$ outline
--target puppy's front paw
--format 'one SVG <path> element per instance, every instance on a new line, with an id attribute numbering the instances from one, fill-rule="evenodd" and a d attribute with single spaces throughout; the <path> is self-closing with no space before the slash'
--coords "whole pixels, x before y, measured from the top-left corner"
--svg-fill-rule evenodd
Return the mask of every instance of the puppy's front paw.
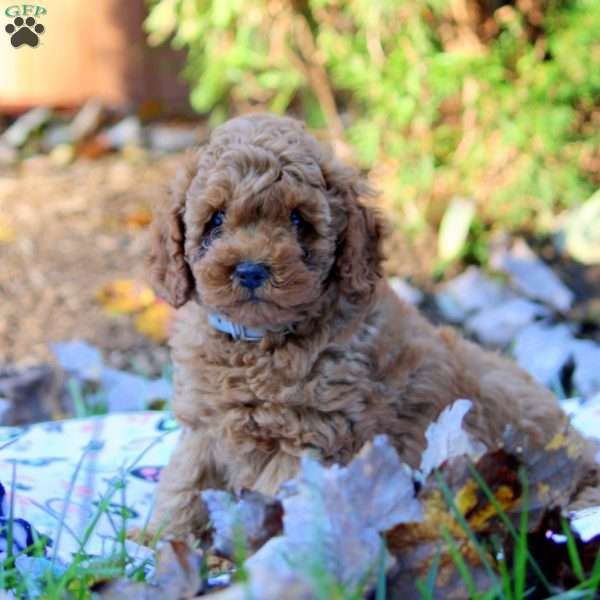
<path id="1" fill-rule="evenodd" d="M 132 527 L 127 530 L 126 535 L 127 539 L 139 545 L 153 548 L 158 540 L 155 536 L 150 530 L 146 528 Z"/>
<path id="2" fill-rule="evenodd" d="M 152 519 L 148 525 L 143 528 L 137 527 L 133 527 L 127 530 L 127 539 L 140 545 L 152 548 L 156 546 L 159 541 L 182 542 L 188 541 L 192 538 L 195 537 L 189 527 L 185 526 L 175 530 L 166 523 L 160 523 Z"/>

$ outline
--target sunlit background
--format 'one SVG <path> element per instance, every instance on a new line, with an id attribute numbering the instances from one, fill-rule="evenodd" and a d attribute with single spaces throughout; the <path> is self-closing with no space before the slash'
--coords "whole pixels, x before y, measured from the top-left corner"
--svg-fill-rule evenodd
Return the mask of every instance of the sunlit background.
<path id="1" fill-rule="evenodd" d="M 213 128 L 230 117 L 256 110 L 294 115 L 344 160 L 363 172 L 381 193 L 372 201 L 391 224 L 384 271 L 394 291 L 437 323 L 450 324 L 485 347 L 504 353 L 555 394 L 576 431 L 600 439 L 600 0 L 36 0 L 0 0 L 0 587 L 17 597 L 190 597 L 236 580 L 249 580 L 260 598 L 325 598 L 396 597 L 592 598 L 600 580 L 597 489 L 571 514 L 569 500 L 585 486 L 579 449 L 561 432 L 542 449 L 538 439 L 510 430 L 502 450 L 491 447 L 477 463 L 478 477 L 463 454 L 480 448 L 459 426 L 471 401 L 458 398 L 427 430 L 419 485 L 381 437 L 346 468 L 325 468 L 308 459 L 282 501 L 248 493 L 242 509 L 227 492 L 212 492 L 211 523 L 230 532 L 216 535 L 212 551 L 204 543 L 162 545 L 157 554 L 126 541 L 133 528 L 145 528 L 156 483 L 178 437 L 178 425 L 169 412 L 173 377 L 167 342 L 175 311 L 156 296 L 146 280 L 147 234 L 154 205 L 167 201 L 167 187 L 187 152 L 205 141 Z M 262 568 L 262 580 L 246 557 L 272 534 L 278 534 Z M 202 462 L 191 460 L 190 482 L 197 481 Z M 430 473 L 424 465 L 437 461 L 441 469 Z"/>
<path id="2" fill-rule="evenodd" d="M 145 234 L 152 204 L 159 201 L 185 150 L 205 140 L 211 128 L 231 116 L 249 111 L 266 110 L 298 116 L 345 160 L 363 170 L 381 192 L 377 202 L 394 226 L 387 247 L 387 272 L 399 293 L 422 306 L 431 318 L 463 325 L 468 334 L 492 346 L 510 349 L 520 329 L 543 317 L 553 323 L 567 319 L 574 334 L 597 342 L 600 319 L 600 196 L 594 194 L 600 183 L 600 3 L 596 0 L 350 0 L 346 1 L 224 0 L 95 1 L 41 0 L 35 5 L 1 1 L 0 10 L 0 364 L 6 369 L 40 368 L 47 378 L 57 377 L 47 364 L 64 363 L 66 351 L 120 373 L 134 374 L 139 382 L 170 377 L 166 338 L 172 310 L 153 295 L 145 281 Z M 513 288 L 536 304 L 507 317 L 495 315 L 485 331 L 468 321 L 490 306 L 465 302 L 489 291 L 489 278 L 499 287 L 513 277 L 498 251 L 543 262 L 566 288 L 551 288 L 543 298 L 512 280 Z M 40 420 L 65 414 L 99 412 L 122 406 L 123 399 L 98 399 L 99 375 L 94 386 L 71 388 L 74 404 L 55 400 L 8 421 Z M 551 375 L 566 394 L 574 392 L 572 352 Z M 463 284 L 462 301 L 447 285 L 468 268 Z M 151 404 L 162 399 L 132 387 Z M 497 335 L 509 318 L 511 337 Z M 51 388 L 37 373 L 31 385 Z M 493 299 L 494 308 L 507 298 L 501 294 Z M 77 345 L 53 347 L 58 341 Z"/>

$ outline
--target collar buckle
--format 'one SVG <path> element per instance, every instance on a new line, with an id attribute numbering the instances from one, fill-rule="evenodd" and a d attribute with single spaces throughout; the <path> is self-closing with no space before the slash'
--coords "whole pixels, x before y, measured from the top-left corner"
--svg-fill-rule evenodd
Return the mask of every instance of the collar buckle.
<path id="1" fill-rule="evenodd" d="M 230 335 L 236 340 L 240 341 L 257 342 L 261 340 L 265 335 L 266 331 L 262 329 L 247 327 L 243 325 L 230 322 L 220 314 L 213 313 L 208 315 L 208 322 L 214 329 Z"/>

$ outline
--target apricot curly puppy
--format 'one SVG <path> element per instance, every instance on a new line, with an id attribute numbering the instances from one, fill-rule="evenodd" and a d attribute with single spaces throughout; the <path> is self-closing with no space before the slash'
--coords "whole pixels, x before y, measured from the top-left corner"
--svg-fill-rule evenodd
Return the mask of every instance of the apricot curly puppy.
<path id="1" fill-rule="evenodd" d="M 493 447 L 508 423 L 523 429 L 542 442 L 550 439 L 564 424 L 564 417 L 553 395 L 508 361 L 463 339 L 450 328 L 434 328 L 412 307 L 398 299 L 381 275 L 383 225 L 377 213 L 359 201 L 373 194 L 358 173 L 337 161 L 295 120 L 267 115 L 236 118 L 215 130 L 208 144 L 193 155 L 174 181 L 169 204 L 159 209 L 152 229 L 151 279 L 160 296 L 180 308 L 171 339 L 175 376 L 174 412 L 184 428 L 180 442 L 160 479 L 153 528 L 166 524 L 166 534 L 176 537 L 199 531 L 207 520 L 197 491 L 209 487 L 236 489 L 248 487 L 273 495 L 282 482 L 294 476 L 302 453 L 308 451 L 327 462 L 346 463 L 374 434 L 388 434 L 405 461 L 417 467 L 425 444 L 424 431 L 446 406 L 461 397 L 475 402 L 466 423 L 474 437 Z"/>

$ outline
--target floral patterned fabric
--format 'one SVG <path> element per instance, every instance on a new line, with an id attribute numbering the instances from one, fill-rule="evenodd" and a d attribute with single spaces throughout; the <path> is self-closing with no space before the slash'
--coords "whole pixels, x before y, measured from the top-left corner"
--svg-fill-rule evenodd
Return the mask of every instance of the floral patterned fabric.
<path id="1" fill-rule="evenodd" d="M 118 534 L 124 528 L 143 527 L 151 511 L 154 490 L 160 471 L 167 462 L 178 437 L 177 424 L 167 412 L 139 412 L 37 424 L 25 427 L 0 428 L 0 505 L 0 555 L 6 547 L 7 524 L 11 503 L 16 521 L 13 536 L 16 551 L 22 550 L 33 541 L 29 527 L 49 538 L 49 547 L 58 549 L 58 556 L 66 562 L 82 547 L 89 555 L 107 555 L 118 546 Z M 87 540 L 86 530 L 100 514 L 99 520 Z"/>

